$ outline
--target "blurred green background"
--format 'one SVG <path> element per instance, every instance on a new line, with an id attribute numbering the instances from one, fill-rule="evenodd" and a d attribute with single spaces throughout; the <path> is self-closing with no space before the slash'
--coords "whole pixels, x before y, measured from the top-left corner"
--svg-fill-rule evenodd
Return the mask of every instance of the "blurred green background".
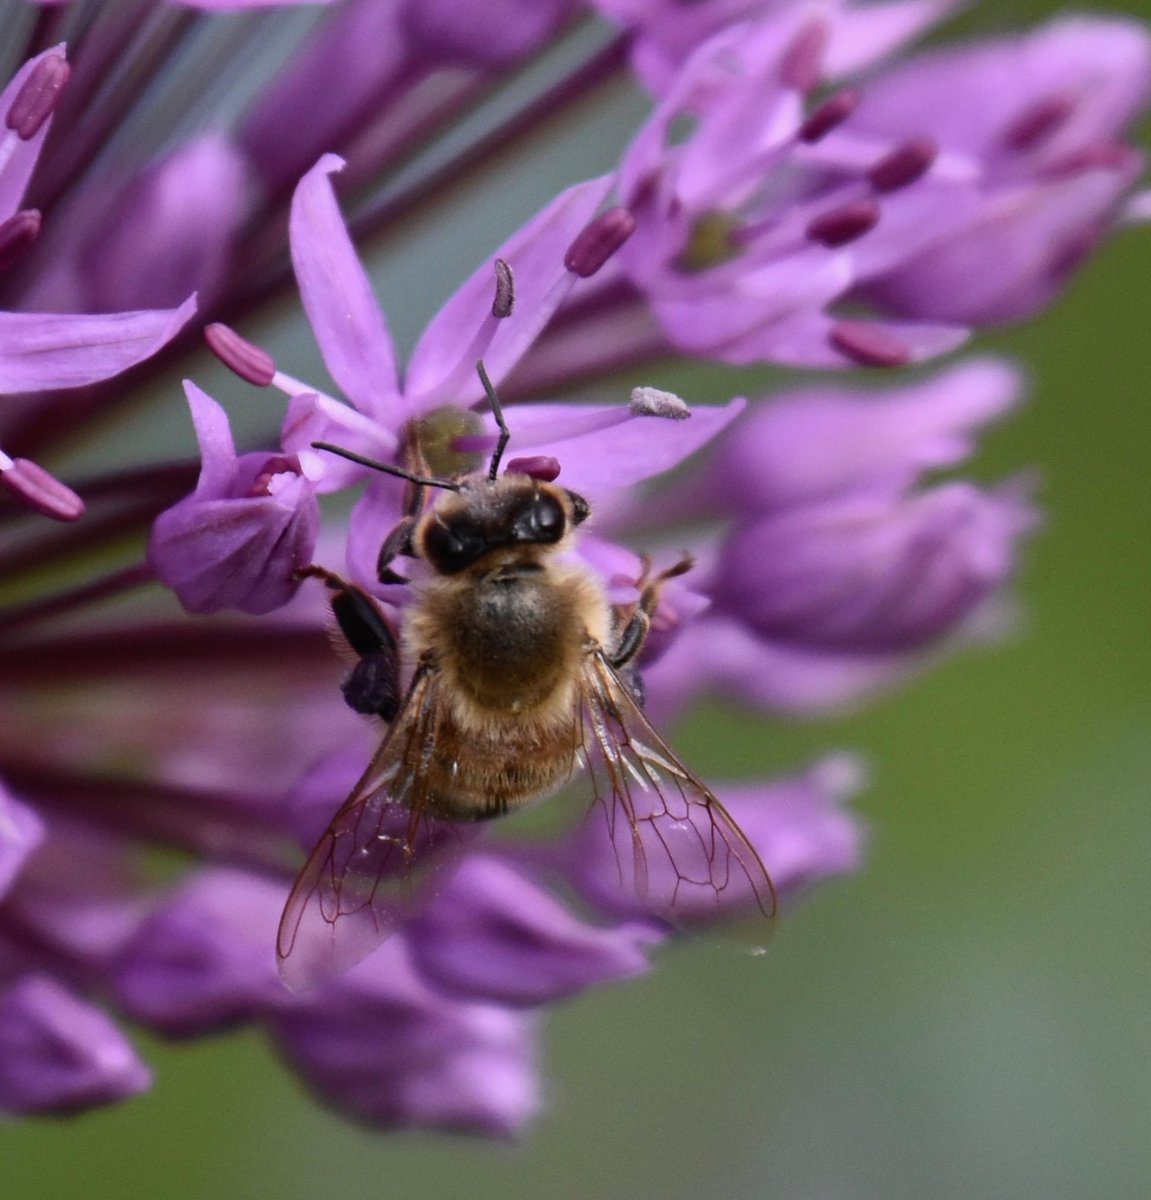
<path id="1" fill-rule="evenodd" d="M 548 1109 L 519 1146 L 507 1147 L 427 1136 L 367 1134 L 316 1107 L 255 1034 L 174 1047 L 139 1037 L 158 1074 L 153 1094 L 108 1112 L 0 1129 L 0 1187 L 5 1197 L 98 1197 L 365 1196 L 517 1198 L 621 1196 L 670 1200 L 707 1195 L 805 1200 L 1145 1198 L 1151 1173 L 1151 1016 L 1147 1005 L 1151 882 L 1151 537 L 1151 238 L 1136 230 L 1113 240 L 1042 320 L 974 343 L 1022 358 L 1035 382 L 1025 410 L 989 435 L 975 470 L 988 479 L 1034 464 L 1042 472 L 1047 524 L 1027 549 L 1019 582 L 1020 624 L 1008 642 L 967 652 L 858 714 L 817 723 L 769 723 L 714 705 L 675 733 L 684 757 L 705 775 L 797 768 L 828 748 L 854 748 L 871 761 L 872 783 L 857 805 L 872 830 L 863 874 L 825 887 L 785 920 L 767 956 L 749 959 L 711 946 L 674 946 L 645 980 L 593 993 L 547 1015 L 543 1052 Z M 471 224 L 457 224 L 470 262 L 549 195 L 548 174 L 511 172 L 468 195 Z M 400 314 L 393 300 L 422 251 L 413 240 L 379 256 L 379 285 L 401 339 L 409 342 L 439 298 L 419 296 Z M 572 179 L 604 152 L 573 133 L 562 171 Z M 1014 3 L 975 22 L 1004 28 L 1055 5 Z M 622 137 L 640 104 L 616 96 L 614 118 Z M 694 378 L 704 393 L 731 393 L 730 377 Z M 517 189 L 518 215 L 497 199 Z M 452 248 L 440 260 L 457 270 Z"/>

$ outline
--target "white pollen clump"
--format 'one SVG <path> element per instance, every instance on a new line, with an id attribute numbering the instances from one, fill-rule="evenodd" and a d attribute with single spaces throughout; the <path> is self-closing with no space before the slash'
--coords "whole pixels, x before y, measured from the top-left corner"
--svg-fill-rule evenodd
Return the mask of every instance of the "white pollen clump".
<path id="1" fill-rule="evenodd" d="M 632 412 L 638 415 L 654 416 L 675 420 L 684 420 L 691 416 L 690 410 L 685 402 L 678 396 L 673 393 L 650 387 L 638 387 L 632 390 L 630 403 Z"/>

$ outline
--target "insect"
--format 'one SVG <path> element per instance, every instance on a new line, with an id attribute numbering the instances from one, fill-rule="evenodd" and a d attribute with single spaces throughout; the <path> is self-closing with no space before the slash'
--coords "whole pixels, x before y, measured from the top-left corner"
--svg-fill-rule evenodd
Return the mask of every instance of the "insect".
<path id="1" fill-rule="evenodd" d="M 315 446 L 409 481 L 404 516 L 379 551 L 378 574 L 383 582 L 409 582 L 392 567 L 400 554 L 424 560 L 430 570 L 405 618 L 400 639 L 367 594 L 318 566 L 303 571 L 326 582 L 338 625 L 358 658 L 343 687 L 351 707 L 382 718 L 389 726 L 374 757 L 310 855 L 289 896 L 280 925 L 277 946 L 282 977 L 291 988 L 307 987 L 359 961 L 411 915 L 434 876 L 453 868 L 482 822 L 539 801 L 586 770 L 613 847 L 620 883 L 641 897 L 645 908 L 674 922 L 682 910 L 733 901 L 769 918 L 775 913 L 775 890 L 754 848 L 718 800 L 665 743 L 643 713 L 641 685 L 635 668 L 665 581 L 690 569 L 689 558 L 654 576 L 646 567 L 634 605 L 612 606 L 592 569 L 563 555 L 591 510 L 586 500 L 555 482 L 559 468 L 553 459 L 515 459 L 501 476 L 499 466 L 510 436 L 497 396 L 480 363 L 477 367 L 501 434 L 486 470 L 442 478 L 370 460 L 323 442 Z"/>

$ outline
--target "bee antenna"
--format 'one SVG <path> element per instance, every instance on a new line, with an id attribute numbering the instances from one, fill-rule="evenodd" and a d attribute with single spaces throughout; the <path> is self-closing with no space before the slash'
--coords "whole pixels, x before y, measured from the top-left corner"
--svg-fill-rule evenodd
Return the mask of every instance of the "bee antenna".
<path id="1" fill-rule="evenodd" d="M 312 448 L 329 452 L 348 460 L 380 472 L 398 477 L 418 485 L 437 487 L 458 492 L 462 489 L 456 481 L 439 477 L 421 476 L 397 466 L 381 462 L 326 442 L 316 441 L 311 443 Z"/>
<path id="2" fill-rule="evenodd" d="M 492 411 L 495 420 L 500 431 L 500 436 L 492 456 L 489 468 L 489 478 L 492 482 L 496 480 L 501 459 L 510 437 L 510 432 L 505 421 L 500 400 L 481 360 L 476 363 L 476 368 Z"/>

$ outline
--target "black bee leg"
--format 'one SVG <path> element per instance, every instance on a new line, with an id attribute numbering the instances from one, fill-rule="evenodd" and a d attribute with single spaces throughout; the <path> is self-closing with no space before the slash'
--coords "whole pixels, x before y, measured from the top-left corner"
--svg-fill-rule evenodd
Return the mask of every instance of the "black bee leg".
<path id="1" fill-rule="evenodd" d="M 365 592 L 321 567 L 311 566 L 297 572 L 302 577 L 320 578 L 331 591 L 330 604 L 341 632 L 359 658 L 343 682 L 342 690 L 346 703 L 357 712 L 379 716 L 388 723 L 394 719 L 400 705 L 399 651 L 395 636 L 376 604 Z"/>
<path id="2" fill-rule="evenodd" d="M 377 560 L 377 577 L 382 584 L 400 584 L 409 582 L 407 578 L 392 569 L 390 564 L 398 556 L 415 557 L 412 539 L 424 502 L 424 486 L 410 479 L 404 493 L 403 514 L 400 521 L 387 537 L 381 547 Z M 412 431 L 409 455 L 419 468 L 423 466 L 416 434 Z"/>
<path id="3" fill-rule="evenodd" d="M 414 557 L 411 537 L 417 523 L 417 517 L 409 515 L 404 517 L 388 536 L 382 545 L 377 560 L 377 577 L 382 584 L 402 584 L 410 581 L 391 568 L 390 563 L 399 555 Z"/>
<path id="4" fill-rule="evenodd" d="M 694 562 L 688 557 L 653 578 L 650 574 L 650 560 L 645 556 L 641 559 L 642 570 L 636 585 L 639 595 L 637 603 L 613 606 L 613 627 L 618 632 L 612 648 L 606 658 L 641 709 L 645 703 L 646 689 L 636 661 L 647 640 L 664 581 L 687 572 Z"/>
<path id="5" fill-rule="evenodd" d="M 627 665 L 639 654 L 650 630 L 650 615 L 638 608 L 627 618 L 615 647 L 608 657 L 612 666 L 618 669 Z"/>
<path id="6" fill-rule="evenodd" d="M 642 559 L 643 571 L 637 583 L 640 593 L 638 601 L 629 613 L 629 606 L 616 606 L 616 619 L 623 627 L 609 658 L 611 665 L 618 669 L 624 667 L 637 657 L 646 641 L 664 582 L 687 572 L 693 566 L 693 561 L 689 556 L 649 580 L 650 563 L 646 556 Z"/>

